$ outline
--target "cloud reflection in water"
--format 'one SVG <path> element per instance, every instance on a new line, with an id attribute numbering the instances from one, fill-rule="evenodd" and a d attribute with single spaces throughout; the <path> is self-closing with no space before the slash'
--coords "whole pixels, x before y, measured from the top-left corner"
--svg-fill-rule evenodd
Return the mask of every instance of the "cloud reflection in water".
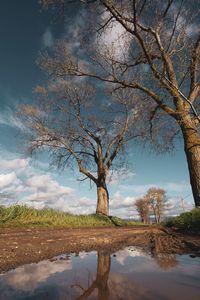
<path id="1" fill-rule="evenodd" d="M 156 253 L 153 257 L 144 252 L 142 249 L 134 247 L 128 247 L 119 251 L 112 255 L 104 252 L 92 253 L 81 252 L 80 256 L 74 255 L 67 256 L 65 255 L 55 258 L 55 260 L 46 260 L 36 264 L 32 264 L 23 266 L 4 274 L 0 275 L 0 300 L 25 299 L 72 300 L 90 299 L 107 300 L 129 300 L 146 299 L 150 300 L 159 299 L 174 299 L 180 295 L 182 300 L 186 300 L 189 292 L 193 300 L 199 300 L 200 284 L 199 285 L 200 272 L 200 258 L 193 259 L 188 256 L 165 255 Z"/>

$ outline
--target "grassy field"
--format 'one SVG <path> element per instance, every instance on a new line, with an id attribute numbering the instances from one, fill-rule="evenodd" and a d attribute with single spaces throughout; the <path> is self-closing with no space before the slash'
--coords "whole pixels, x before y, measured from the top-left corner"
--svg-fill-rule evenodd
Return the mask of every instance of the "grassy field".
<path id="1" fill-rule="evenodd" d="M 99 216 L 94 214 L 90 215 L 73 215 L 69 213 L 57 211 L 52 209 L 45 209 L 39 210 L 23 205 L 15 205 L 10 207 L 0 206 L 0 228 L 26 227 L 40 227 L 77 228 L 86 227 L 121 226 L 126 226 L 140 224 L 142 223 L 137 222 L 133 222 L 125 221 L 119 218 L 115 217 L 109 217 Z"/>
<path id="2" fill-rule="evenodd" d="M 200 208 L 194 208 L 194 209 L 188 212 L 183 213 L 176 217 L 169 220 L 164 223 L 165 226 L 170 227 L 174 227 L 181 230 L 188 231 L 196 231 L 200 232 Z"/>

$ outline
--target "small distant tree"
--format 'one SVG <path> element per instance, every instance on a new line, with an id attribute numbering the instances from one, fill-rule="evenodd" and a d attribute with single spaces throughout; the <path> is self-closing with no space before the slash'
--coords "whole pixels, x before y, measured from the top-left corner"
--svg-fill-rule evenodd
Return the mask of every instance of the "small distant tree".
<path id="1" fill-rule="evenodd" d="M 136 208 L 138 212 L 142 222 L 145 224 L 148 224 L 149 222 L 150 207 L 148 199 L 145 197 L 141 198 L 138 198 L 135 203 Z"/>
<path id="2" fill-rule="evenodd" d="M 145 196 L 147 202 L 149 203 L 150 207 L 151 210 L 155 218 L 155 221 L 157 225 L 160 221 L 165 208 L 166 196 L 166 191 L 160 188 L 155 188 L 153 187 L 148 190 Z"/>

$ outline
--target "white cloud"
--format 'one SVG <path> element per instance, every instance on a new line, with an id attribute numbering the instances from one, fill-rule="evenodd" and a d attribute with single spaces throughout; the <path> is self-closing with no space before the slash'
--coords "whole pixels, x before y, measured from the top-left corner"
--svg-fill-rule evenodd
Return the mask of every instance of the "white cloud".
<path id="1" fill-rule="evenodd" d="M 81 197 L 77 205 L 81 207 L 83 206 L 84 207 L 89 207 L 94 206 L 94 200 L 91 199 L 87 197 Z"/>
<path id="2" fill-rule="evenodd" d="M 110 215 L 115 215 L 119 217 L 127 219 L 132 218 L 138 219 L 138 214 L 135 207 L 135 203 L 136 197 L 134 196 L 126 196 L 122 195 L 120 191 L 117 191 L 114 195 L 110 200 Z"/>
<path id="3" fill-rule="evenodd" d="M 128 55 L 131 39 L 130 35 L 127 32 L 120 23 L 114 20 L 108 24 L 97 38 L 97 43 L 99 44 L 99 48 L 100 52 L 105 54 L 106 52 L 109 56 L 110 55 L 116 59 L 122 59 Z M 101 19 L 102 17 L 102 23 L 106 23 L 110 16 L 110 12 L 106 11 L 102 14 Z"/>
<path id="4" fill-rule="evenodd" d="M 29 195 L 24 197 L 22 200 L 27 203 L 34 203 L 34 204 L 38 203 L 39 206 L 42 207 L 48 206 L 57 209 L 68 210 L 69 206 L 69 201 L 71 201 L 74 195 L 74 189 L 64 186 L 60 185 L 57 181 L 53 180 L 50 175 L 35 175 L 27 179 L 24 183 L 25 187 L 25 191 L 29 193 Z"/>
<path id="5" fill-rule="evenodd" d="M 116 255 L 116 259 L 119 264 L 124 265 L 126 258 L 131 257 L 145 257 L 147 259 L 152 259 L 146 255 L 148 254 L 146 253 L 141 249 L 133 246 L 129 246 L 131 247 L 126 247 L 125 249 L 117 251 Z"/>
<path id="6" fill-rule="evenodd" d="M 173 197 L 168 199 L 166 204 L 164 214 L 167 216 L 175 216 L 180 214 L 186 211 L 188 211 L 194 208 L 194 203 L 191 196 L 189 199 L 185 199 L 181 197 Z"/>
<path id="7" fill-rule="evenodd" d="M 0 168 L 2 173 L 0 175 L 0 187 L 2 196 L 1 197 L 1 204 L 9 205 L 17 202 L 21 204 L 25 204 L 33 206 L 36 208 L 42 208 L 46 206 L 61 210 L 68 210 L 69 204 L 74 202 L 74 189 L 66 186 L 60 185 L 57 181 L 53 179 L 51 174 L 39 175 L 40 170 L 34 169 L 30 164 L 32 160 L 28 159 L 16 158 L 12 160 L 0 160 Z"/>
<path id="8" fill-rule="evenodd" d="M 64 261 L 62 260 L 58 260 L 51 262 L 49 260 L 45 260 L 40 262 L 36 264 L 29 264 L 18 268 L 14 270 L 9 272 L 5 275 L 3 275 L 4 280 L 6 280 L 8 284 L 16 289 L 24 290 L 25 291 L 34 290 L 41 282 L 45 282 L 52 274 L 64 272 L 64 271 L 73 269 L 72 268 L 72 264 L 71 260 Z"/>
<path id="9" fill-rule="evenodd" d="M 143 284 L 132 278 L 128 277 L 128 275 L 121 272 L 117 273 L 111 272 L 108 281 L 109 290 L 110 290 L 111 299 L 133 299 L 137 300 L 142 299 L 148 299 L 149 297 L 150 292 L 147 287 Z M 124 298 L 124 295 L 126 295 L 126 298 Z M 133 297 L 134 294 L 134 299 Z"/>
<path id="10" fill-rule="evenodd" d="M 30 205 L 38 209 L 46 207 L 70 212 L 76 214 L 85 214 L 94 213 L 96 208 L 96 197 L 93 199 L 86 197 L 78 197 L 74 188 L 60 184 L 57 180 L 53 179 L 51 173 L 41 174 L 42 171 L 33 165 L 30 158 L 13 158 L 15 159 L 0 160 L 0 186 L 1 192 L 0 196 L 1 200 L 1 204 L 7 205 L 16 204 L 14 203 Z M 67 180 L 70 181 L 73 185 L 73 181 Z"/>
<path id="11" fill-rule="evenodd" d="M 46 28 L 45 32 L 43 34 L 42 39 L 42 43 L 44 47 L 49 48 L 53 46 L 54 44 L 54 40 L 53 35 L 50 29 L 51 28 Z"/>
<path id="12" fill-rule="evenodd" d="M 7 188 L 9 185 L 14 184 L 16 183 L 17 179 L 17 177 L 15 173 L 13 171 L 12 173 L 4 174 L 0 174 L 0 188 L 3 189 Z"/>
<path id="13" fill-rule="evenodd" d="M 113 211 L 114 208 L 115 210 L 118 209 L 130 207 L 133 207 L 135 202 L 136 197 L 126 196 L 121 195 L 120 191 L 117 191 L 112 198 L 110 202 L 110 207 Z"/>
<path id="14" fill-rule="evenodd" d="M 29 187 L 34 191 L 50 192 L 54 192 L 57 188 L 58 189 L 61 194 L 68 192 L 69 192 L 70 188 L 60 187 L 58 183 L 49 176 L 51 175 L 36 175 L 32 177 L 28 179 L 27 178 L 26 185 Z"/>
<path id="15" fill-rule="evenodd" d="M 0 112 L 0 124 L 3 125 L 4 125 L 21 130 L 22 131 L 27 131 L 27 130 L 22 122 L 17 116 L 15 112 L 13 112 L 13 111 L 10 107 L 6 107 L 5 109 Z"/>
<path id="16" fill-rule="evenodd" d="M 29 169 L 29 165 L 30 159 L 20 159 L 16 158 L 18 159 L 6 160 L 0 160 L 0 167 L 1 171 L 13 171 L 17 174 L 20 174 L 24 172 L 28 169 Z"/>
<path id="17" fill-rule="evenodd" d="M 96 196 L 95 199 L 92 199 L 88 197 L 84 196 L 77 199 L 73 198 L 73 201 L 70 202 L 68 206 L 68 211 L 74 214 L 88 214 L 95 213 L 96 209 Z"/>

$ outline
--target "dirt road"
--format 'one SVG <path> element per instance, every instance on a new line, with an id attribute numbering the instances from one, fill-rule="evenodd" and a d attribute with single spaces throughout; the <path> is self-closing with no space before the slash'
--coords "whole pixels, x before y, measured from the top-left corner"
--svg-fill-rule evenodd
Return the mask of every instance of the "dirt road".
<path id="1" fill-rule="evenodd" d="M 4 229 L 0 231 L 0 272 L 4 272 L 8 270 L 27 263 L 35 262 L 61 254 L 74 252 L 77 253 L 80 251 L 101 250 L 111 252 L 129 245 L 141 247 L 150 250 L 153 256 L 159 253 L 195 253 L 195 255 L 200 255 L 200 236 L 195 236 L 177 235 L 162 229 L 163 228 L 135 226 L 135 227 L 94 228 L 70 229 Z"/>

